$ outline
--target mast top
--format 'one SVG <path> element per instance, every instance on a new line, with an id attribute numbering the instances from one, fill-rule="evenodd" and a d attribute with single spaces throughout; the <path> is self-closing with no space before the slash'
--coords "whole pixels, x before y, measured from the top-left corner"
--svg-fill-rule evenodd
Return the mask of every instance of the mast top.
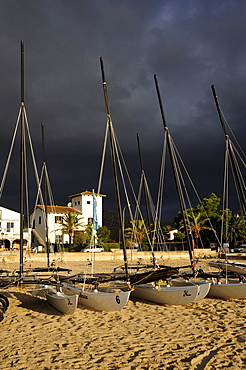
<path id="1" fill-rule="evenodd" d="M 101 56 L 100 59 L 101 70 L 103 83 L 104 85 L 106 82 L 105 75 L 103 62 L 103 58 Z"/>
<path id="2" fill-rule="evenodd" d="M 21 103 L 24 103 L 24 42 L 25 41 L 21 40 Z"/>

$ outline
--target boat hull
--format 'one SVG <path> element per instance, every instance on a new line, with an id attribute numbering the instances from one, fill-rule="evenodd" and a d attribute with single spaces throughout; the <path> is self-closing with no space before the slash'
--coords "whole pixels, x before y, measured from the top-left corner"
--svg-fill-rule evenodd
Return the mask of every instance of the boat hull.
<path id="1" fill-rule="evenodd" d="M 148 284 L 142 284 L 134 286 L 134 290 L 131 294 L 133 297 L 150 301 L 156 303 L 170 305 L 183 305 L 191 303 L 195 301 L 198 295 L 199 288 L 197 285 L 191 286 L 176 286 L 178 287 L 170 286 L 161 286 L 160 289 L 154 287 Z"/>
<path id="2" fill-rule="evenodd" d="M 201 281 L 194 281 L 192 280 L 188 282 L 183 281 L 174 279 L 174 280 L 170 281 L 173 286 L 185 286 L 183 287 L 189 286 L 196 285 L 199 287 L 197 296 L 195 300 L 196 302 L 201 300 L 205 298 L 208 294 L 210 290 L 211 284 L 211 282 Z"/>
<path id="3" fill-rule="evenodd" d="M 46 285 L 44 285 L 38 284 L 33 291 L 33 296 L 35 296 L 39 294 L 39 292 L 43 292 L 44 295 L 48 303 L 54 308 L 58 311 L 64 314 L 73 314 L 75 311 L 77 307 L 78 303 L 78 295 L 75 294 L 71 295 L 67 295 L 62 291 L 57 291 L 51 287 Z"/>
<path id="4" fill-rule="evenodd" d="M 130 296 L 131 290 L 126 291 L 114 292 L 88 291 L 77 287 L 71 284 L 65 283 L 62 284 L 63 290 L 66 294 L 78 294 L 79 298 L 78 303 L 84 306 L 91 308 L 98 311 L 117 311 L 122 309 L 126 305 L 128 301 Z"/>
<path id="5" fill-rule="evenodd" d="M 211 284 L 210 290 L 208 294 L 208 297 L 222 298 L 233 299 L 245 299 L 246 297 L 246 283 L 240 282 L 236 282 L 238 283 L 221 283 Z"/>

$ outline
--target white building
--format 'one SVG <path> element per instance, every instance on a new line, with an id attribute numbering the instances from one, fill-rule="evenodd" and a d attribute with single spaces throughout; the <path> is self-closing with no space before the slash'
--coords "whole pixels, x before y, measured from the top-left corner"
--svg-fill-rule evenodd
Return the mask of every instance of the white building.
<path id="1" fill-rule="evenodd" d="M 20 213 L 0 206 L 0 244 L 1 248 L 11 249 L 16 248 L 14 249 L 19 249 L 20 241 Z M 31 236 L 31 230 L 25 228 L 23 238 L 23 247 L 26 248 L 30 246 Z"/>
<path id="2" fill-rule="evenodd" d="M 45 246 L 46 242 L 46 212 L 47 210 L 47 225 L 48 239 L 51 244 L 55 244 L 56 243 L 61 244 L 69 242 L 69 235 L 62 232 L 61 222 L 65 214 L 69 212 L 78 214 L 78 216 L 82 218 L 81 223 L 84 223 L 81 212 L 71 207 L 65 206 L 47 206 L 46 210 L 44 205 L 37 205 L 35 210 L 31 213 L 30 219 L 32 227 L 32 248 L 35 248 L 39 246 Z M 79 227 L 76 231 L 83 231 L 85 228 L 84 224 L 83 227 Z"/>
<path id="3" fill-rule="evenodd" d="M 84 220 L 86 224 L 87 225 L 89 221 L 93 218 L 93 192 L 86 190 L 86 191 L 73 195 L 68 196 L 71 200 L 71 207 L 81 212 L 83 216 Z M 107 196 L 106 195 L 100 194 L 96 194 L 94 193 L 96 200 L 97 208 L 96 206 L 98 225 L 102 227 L 102 198 Z"/>
<path id="4" fill-rule="evenodd" d="M 84 192 L 69 196 L 71 202 L 66 206 L 47 206 L 47 221 L 48 239 L 51 244 L 64 244 L 69 242 L 69 235 L 62 232 L 61 225 L 60 223 L 64 215 L 69 212 L 73 213 L 77 213 L 80 218 L 81 216 L 81 225 L 75 232 L 83 232 L 91 219 L 92 221 L 94 209 L 93 204 L 93 193 L 87 190 Z M 32 237 L 32 248 L 45 245 L 46 236 L 45 213 L 45 207 L 42 205 L 37 205 L 30 216 L 33 234 Z M 95 194 L 98 226 L 102 226 L 102 198 L 106 195 Z"/>
<path id="5" fill-rule="evenodd" d="M 165 239 L 168 240 L 173 241 L 175 237 L 175 234 L 178 233 L 178 229 L 169 229 L 171 230 L 164 231 Z"/>

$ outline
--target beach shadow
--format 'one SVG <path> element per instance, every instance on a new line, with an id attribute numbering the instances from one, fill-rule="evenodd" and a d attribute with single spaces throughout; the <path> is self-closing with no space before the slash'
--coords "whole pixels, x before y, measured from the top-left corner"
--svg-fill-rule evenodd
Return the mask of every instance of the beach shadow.
<path id="1" fill-rule="evenodd" d="M 39 297 L 34 297 L 30 294 L 32 293 L 20 292 L 11 292 L 12 297 L 13 297 L 20 301 L 20 304 L 17 306 L 36 312 L 41 313 L 52 316 L 56 315 L 57 316 L 65 316 L 60 312 L 58 311 L 50 305 L 49 304 L 46 300 L 46 299 Z"/>
<path id="2" fill-rule="evenodd" d="M 158 303 L 157 303 L 143 299 L 144 298 L 140 298 L 130 297 L 130 299 L 128 299 L 134 303 L 135 306 L 137 302 L 139 302 L 147 304 L 151 306 L 160 306 L 160 307 L 164 306 L 168 306 L 169 305 Z"/>

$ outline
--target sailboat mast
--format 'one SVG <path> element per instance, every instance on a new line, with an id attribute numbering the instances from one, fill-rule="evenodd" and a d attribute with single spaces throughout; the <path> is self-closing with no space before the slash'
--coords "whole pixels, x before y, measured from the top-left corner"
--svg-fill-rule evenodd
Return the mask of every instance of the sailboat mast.
<path id="1" fill-rule="evenodd" d="M 23 272 L 23 243 L 24 221 L 24 197 L 25 167 L 25 125 L 24 102 L 24 43 L 22 39 L 21 42 L 21 146 L 20 151 L 21 149 L 20 158 L 20 262 L 19 260 L 20 268 L 20 278 L 22 278 Z"/>
<path id="2" fill-rule="evenodd" d="M 44 196 L 45 216 L 45 238 L 47 257 L 47 264 L 48 270 L 50 267 L 50 252 L 48 236 L 48 224 L 47 219 L 48 215 L 47 208 L 47 174 L 45 154 L 44 134 L 44 125 L 42 122 L 41 126 L 42 134 L 42 147 L 43 167 L 43 182 L 44 180 L 43 187 Z"/>
<path id="3" fill-rule="evenodd" d="M 118 176 L 117 167 L 114 137 L 113 130 L 113 126 L 110 114 L 108 99 L 107 89 L 105 75 L 104 70 L 103 59 L 101 56 L 100 60 L 102 79 L 105 104 L 107 120 L 107 122 L 109 125 L 110 147 L 112 162 L 114 176 L 114 180 L 115 190 L 117 202 L 119 218 L 120 226 L 120 240 L 122 241 L 123 253 L 125 268 L 126 275 L 128 275 L 128 265 L 127 258 L 125 241 L 124 232 L 123 213 L 122 210 L 120 193 Z"/>
<path id="4" fill-rule="evenodd" d="M 180 206 L 180 209 L 182 216 L 184 224 L 185 233 L 187 241 L 189 254 L 191 265 L 194 265 L 194 260 L 193 249 L 190 242 L 190 237 L 187 226 L 187 222 L 185 216 L 185 206 L 183 196 L 183 194 L 177 167 L 175 160 L 173 149 L 173 145 L 172 144 L 170 135 L 166 120 L 163 106 L 159 87 L 157 77 L 158 76 L 154 75 L 155 84 L 159 103 L 162 118 L 164 126 L 164 128 L 167 134 L 167 142 L 172 166 L 174 177 L 176 187 Z"/>
<path id="5" fill-rule="evenodd" d="M 238 168 L 233 152 L 232 144 L 228 134 L 226 128 L 224 120 L 216 92 L 215 87 L 213 84 L 211 87 L 216 106 L 224 134 L 226 142 L 228 143 L 228 151 L 231 164 L 233 172 L 237 186 L 237 190 L 239 191 L 241 201 L 242 201 L 243 210 L 243 214 L 245 215 L 246 209 L 246 199 L 244 190 L 244 186 L 238 172 Z"/>

